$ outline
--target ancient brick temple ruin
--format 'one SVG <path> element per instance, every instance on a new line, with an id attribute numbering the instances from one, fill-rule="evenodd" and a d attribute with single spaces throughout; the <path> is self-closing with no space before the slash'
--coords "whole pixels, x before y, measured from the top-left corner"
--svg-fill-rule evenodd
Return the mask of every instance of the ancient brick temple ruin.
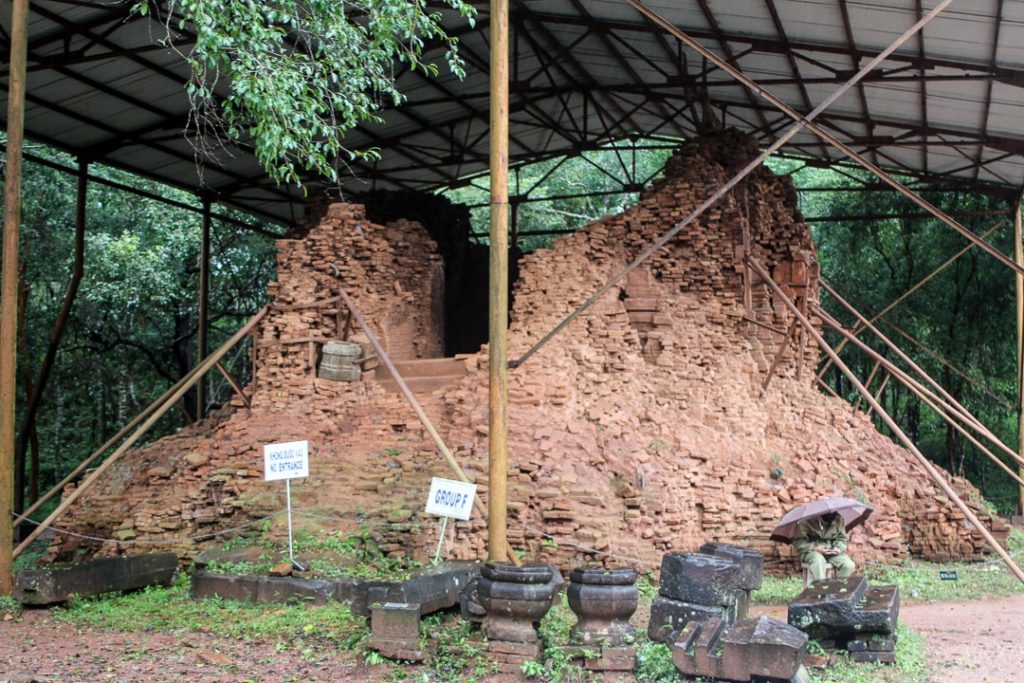
<path id="1" fill-rule="evenodd" d="M 818 353 L 810 340 L 794 334 L 765 394 L 760 389 L 792 318 L 741 266 L 746 247 L 795 298 L 816 302 L 818 273 L 814 246 L 797 210 L 792 183 L 763 169 L 756 172 L 521 367 L 510 371 L 509 538 L 525 555 L 567 566 L 586 560 L 656 569 L 665 550 L 693 550 L 706 541 L 735 542 L 764 552 L 769 566 L 791 557 L 791 550 L 767 540 L 775 522 L 794 505 L 832 494 L 866 499 L 877 510 L 864 529 L 852 533 L 851 554 L 860 560 L 893 561 L 912 555 L 928 558 L 979 558 L 985 544 L 903 449 L 876 431 L 867 416 L 812 386 Z M 241 525 L 283 510 L 283 486 L 262 482 L 262 444 L 308 438 L 313 476 L 292 485 L 298 524 L 317 529 L 367 530 L 390 552 L 425 557 L 437 544 L 438 524 L 422 512 L 431 476 L 452 476 L 388 375 L 371 360 L 359 382 L 333 382 L 315 376 L 322 344 L 346 335 L 347 311 L 338 303 L 338 286 L 345 286 L 410 381 L 458 460 L 487 499 L 487 352 L 443 358 L 445 315 L 445 267 L 428 232 L 416 222 L 370 223 L 361 204 L 333 204 L 303 239 L 281 240 L 271 311 L 256 332 L 256 378 L 251 411 L 237 401 L 206 421 L 130 454 L 73 507 L 58 526 L 131 543 L 106 542 L 100 553 L 149 551 L 157 541 L 188 559 L 202 547 L 195 536 Z M 661 179 L 623 214 L 606 217 L 522 259 L 514 291 L 509 353 L 514 359 L 654 240 L 723 184 L 757 149 L 753 139 L 724 134 L 685 145 L 671 158 Z M 449 526 L 446 555 L 456 558 L 485 557 L 485 521 L 476 517 Z M 83 541 L 59 536 L 53 551 L 66 554 Z M 967 500 L 981 500 L 963 480 L 954 481 Z M 367 342 L 354 324 L 349 339 Z"/>

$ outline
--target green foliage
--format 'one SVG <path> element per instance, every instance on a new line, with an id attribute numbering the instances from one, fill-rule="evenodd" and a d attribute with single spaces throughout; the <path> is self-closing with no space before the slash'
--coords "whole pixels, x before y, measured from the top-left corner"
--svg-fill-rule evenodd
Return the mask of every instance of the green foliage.
<path id="1" fill-rule="evenodd" d="M 427 616 L 422 622 L 421 631 L 424 635 L 422 647 L 431 650 L 429 680 L 445 683 L 469 683 L 475 681 L 484 681 L 497 671 L 496 663 L 490 660 L 486 647 L 473 625 L 452 614 L 439 614 Z"/>
<path id="2" fill-rule="evenodd" d="M 40 491 L 47 489 L 194 366 L 198 317 L 198 259 L 201 231 L 201 215 L 97 183 L 90 183 L 86 198 L 85 273 L 67 325 L 36 424 L 40 457 Z M 22 290 L 25 317 L 19 335 L 18 415 L 23 415 L 28 386 L 42 362 L 55 318 L 63 301 L 72 262 L 75 218 L 75 176 L 29 161 L 23 165 L 23 218 L 21 234 Z M 262 224 L 233 212 L 221 210 L 255 229 L 250 230 L 214 219 L 211 232 L 210 349 L 217 347 L 265 303 L 266 284 L 273 274 L 274 243 L 256 230 L 265 230 Z M 97 165 L 90 165 L 90 173 L 198 208 L 196 196 Z M 251 365 L 246 359 L 247 341 L 224 359 L 226 366 L 242 384 L 247 383 Z M 145 437 L 150 440 L 168 434 L 188 421 L 177 407 L 162 418 Z M 232 391 L 220 377 L 209 377 L 209 399 L 214 406 L 227 400 Z M 33 144 L 32 154 L 71 167 L 74 160 L 49 148 Z M 195 414 L 194 395 L 188 393 L 180 405 L 191 414 Z M 39 520 L 60 501 L 56 499 L 34 516 Z"/>
<path id="3" fill-rule="evenodd" d="M 510 176 L 510 193 L 514 195 L 529 194 L 531 200 L 517 206 L 519 233 L 565 230 L 579 227 L 610 214 L 619 213 L 637 201 L 638 193 L 621 191 L 623 184 L 633 182 L 647 184 L 658 176 L 671 150 L 667 146 L 648 148 L 642 144 L 622 143 L 599 150 L 582 152 L 578 157 L 552 159 L 527 165 L 513 171 Z M 473 229 L 481 243 L 488 243 L 486 235 L 489 223 L 489 176 L 482 175 L 466 186 L 444 192 L 452 201 L 470 205 Z M 550 246 L 552 235 L 520 235 L 518 245 L 526 252 Z"/>
<path id="4" fill-rule="evenodd" d="M 753 604 L 768 605 L 789 604 L 803 589 L 802 577 L 798 576 L 777 577 L 769 575 L 765 575 L 762 580 L 761 588 L 752 593 L 751 598 Z"/>
<path id="5" fill-rule="evenodd" d="M 383 552 L 366 529 L 357 534 L 297 532 L 293 538 L 293 550 L 298 559 L 307 556 L 312 575 L 323 577 L 348 576 L 358 578 L 405 580 L 417 569 L 422 568 L 422 563 L 405 557 L 390 557 Z M 260 534 L 248 537 L 236 537 L 225 542 L 221 547 L 226 551 L 232 551 L 247 547 L 256 547 L 264 549 L 255 561 L 212 561 L 207 567 L 209 571 L 221 574 L 266 574 L 288 554 L 287 539 L 272 538 L 267 528 Z"/>
<path id="6" fill-rule="evenodd" d="M 810 671 L 812 683 L 924 683 L 931 679 L 925 649 L 925 641 L 921 635 L 900 624 L 897 628 L 896 665 L 860 663 L 855 662 L 844 656 L 839 657 L 836 663 L 824 669 L 814 669 Z"/>
<path id="7" fill-rule="evenodd" d="M 582 660 L 577 658 L 581 652 L 580 648 L 569 644 L 570 629 L 576 621 L 575 616 L 569 608 L 565 592 L 559 594 L 553 606 L 541 621 L 538 630 L 542 646 L 541 661 L 524 663 L 522 671 L 526 677 L 552 683 L 591 681 L 595 676 L 582 667 Z M 593 657 L 597 654 L 583 650 L 582 654 Z"/>
<path id="8" fill-rule="evenodd" d="M 639 683 L 657 683 L 682 680 L 682 676 L 673 663 L 670 649 L 667 644 L 650 641 L 645 634 L 638 636 L 635 678 Z"/>
<path id="9" fill-rule="evenodd" d="M 97 628 L 102 627 L 125 631 L 155 630 L 171 632 L 207 631 L 215 635 L 245 640 L 266 640 L 279 649 L 323 648 L 325 652 L 338 648 L 352 649 L 362 643 L 369 634 L 365 620 L 354 616 L 347 606 L 335 603 L 319 606 L 289 606 L 243 603 L 218 598 L 196 601 L 188 596 L 188 577 L 181 574 L 172 587 L 153 587 L 127 594 L 112 594 L 84 599 L 73 599 L 66 607 L 53 609 L 50 614 L 55 620 L 81 627 Z"/>
<path id="10" fill-rule="evenodd" d="M 997 556 L 979 563 L 952 563 L 940 564 L 916 561 L 907 562 L 901 565 L 873 565 L 866 568 L 866 575 L 872 583 L 897 584 L 904 599 L 925 602 L 938 602 L 975 599 L 1013 595 L 1024 592 L 1024 585 L 1012 574 Z M 1014 529 L 1010 537 L 1010 555 L 1018 565 L 1024 563 L 1024 532 Z M 939 579 L 939 569 L 957 571 L 958 581 L 946 581 Z"/>
<path id="11" fill-rule="evenodd" d="M 20 617 L 22 610 L 21 604 L 11 596 L 0 595 L 0 619 L 9 616 L 16 619 L 16 618 Z"/>
<path id="12" fill-rule="evenodd" d="M 1014 329 L 1013 272 L 975 247 L 882 317 L 879 328 L 1007 444 L 1016 442 L 1016 338 L 1006 331 Z M 968 244 L 962 236 L 936 218 L 921 218 L 921 208 L 893 190 L 863 191 L 864 187 L 878 187 L 875 177 L 860 170 L 804 168 L 796 161 L 773 160 L 775 171 L 792 172 L 797 188 L 836 188 L 826 192 L 801 192 L 800 208 L 807 217 L 833 217 L 841 220 L 813 224 L 812 233 L 818 248 L 823 274 L 845 298 L 867 316 L 880 312 Z M 925 455 L 948 470 L 969 478 L 1004 515 L 1016 508 L 1018 485 L 898 381 L 891 381 L 881 395 L 881 403 Z M 974 191 L 952 191 L 916 183 L 912 178 L 901 178 L 932 204 L 956 215 L 961 223 L 978 235 L 1003 225 L 985 240 L 1004 253 L 1012 253 L 1012 221 L 996 213 L 1011 211 L 1005 198 Z M 862 380 L 867 378 L 875 361 L 859 350 L 847 346 L 842 358 Z M 839 394 L 853 400 L 859 395 L 835 368 L 824 378 Z M 823 306 L 850 328 L 855 320 L 840 305 L 823 294 Z M 884 351 L 881 344 L 869 333 L 861 335 L 877 351 Z M 830 331 L 828 338 L 834 347 L 841 339 Z M 870 389 L 877 390 L 883 373 L 879 373 Z M 877 415 L 873 416 L 880 430 L 886 431 Z"/>
<path id="13" fill-rule="evenodd" d="M 397 105 L 404 99 L 396 84 L 399 65 L 434 77 L 439 67 L 423 60 L 426 43 L 435 41 L 445 46 L 447 66 L 458 76 L 463 76 L 456 39 L 447 36 L 442 28 L 442 12 L 420 1 L 394 0 L 282 0 L 272 3 L 249 0 L 174 0 L 159 19 L 167 28 L 165 42 L 173 47 L 181 41 L 180 53 L 193 72 L 186 88 L 192 104 L 191 131 L 198 150 L 214 152 L 226 141 L 251 144 L 257 159 L 275 182 L 301 184 L 302 172 L 309 171 L 332 180 L 338 178 L 337 165 L 342 154 L 351 159 L 373 155 L 373 151 L 349 149 L 342 143 L 346 133 L 362 122 L 379 119 L 374 114 L 386 105 Z M 444 0 L 429 5 L 458 13 L 471 21 L 475 9 L 460 0 Z M 135 10 L 145 15 L 154 4 L 139 1 Z"/>

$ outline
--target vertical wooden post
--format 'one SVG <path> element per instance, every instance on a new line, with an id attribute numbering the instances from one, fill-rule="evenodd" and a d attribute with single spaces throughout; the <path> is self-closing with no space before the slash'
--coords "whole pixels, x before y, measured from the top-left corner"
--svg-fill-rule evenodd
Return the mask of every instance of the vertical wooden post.
<path id="1" fill-rule="evenodd" d="M 210 241 L 211 221 L 211 200 L 205 195 L 202 199 L 202 226 L 200 250 L 198 330 L 197 356 L 196 365 L 202 362 L 208 354 L 208 314 L 209 292 Z M 207 380 L 204 376 L 196 385 L 196 420 L 202 420 L 205 416 L 205 410 L 207 399 Z"/>
<path id="2" fill-rule="evenodd" d="M 490 88 L 490 199 L 489 334 L 489 402 L 488 557 L 493 562 L 508 562 L 507 542 L 508 394 L 507 380 L 508 374 L 507 332 L 508 324 L 508 238 L 509 216 L 508 185 L 508 96 L 509 88 L 508 61 L 509 9 L 508 0 L 491 0 Z"/>
<path id="3" fill-rule="evenodd" d="M 1016 296 L 1017 355 L 1018 363 L 1018 454 L 1024 457 L 1024 276 L 1015 272 Z M 1024 190 L 1015 204 L 1014 219 L 1014 254 L 1015 262 L 1019 265 L 1024 266 L 1024 230 L 1022 230 L 1022 212 L 1024 200 Z M 1024 485 L 1019 488 L 1018 503 L 1018 514 L 1024 515 Z M 1019 474 L 1024 478 L 1024 466 L 1019 466 Z"/>
<path id="4" fill-rule="evenodd" d="M 23 140 L 27 50 L 28 0 L 13 0 L 11 20 L 5 182 L 5 199 L 2 268 L 0 272 L 0 595 L 10 595 L 13 588 L 13 526 L 12 522 L 13 470 L 15 443 L 16 324 L 17 319 L 22 145 Z"/>

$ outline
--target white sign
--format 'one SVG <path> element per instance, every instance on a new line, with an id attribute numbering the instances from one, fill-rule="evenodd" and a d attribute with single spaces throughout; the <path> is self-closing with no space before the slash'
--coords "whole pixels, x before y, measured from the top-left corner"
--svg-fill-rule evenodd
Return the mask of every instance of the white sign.
<path id="1" fill-rule="evenodd" d="M 265 480 L 269 481 L 305 477 L 309 477 L 308 441 L 301 441 L 264 445 L 264 458 Z"/>
<path id="2" fill-rule="evenodd" d="M 476 484 L 435 477 L 431 481 L 431 486 L 425 511 L 429 514 L 465 520 L 470 518 L 476 490 Z"/>

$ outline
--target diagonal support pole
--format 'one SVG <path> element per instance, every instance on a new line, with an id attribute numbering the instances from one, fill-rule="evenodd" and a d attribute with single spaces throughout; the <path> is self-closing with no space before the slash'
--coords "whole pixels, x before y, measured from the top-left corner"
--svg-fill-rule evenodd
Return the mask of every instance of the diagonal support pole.
<path id="1" fill-rule="evenodd" d="M 759 262 L 752 258 L 748 258 L 748 262 L 755 271 L 769 286 L 773 292 L 800 321 L 809 334 L 832 360 L 836 367 L 844 374 L 896 437 L 913 456 L 924 470 L 943 491 L 969 522 L 983 537 L 1016 577 L 1024 584 L 1024 573 L 960 497 L 935 467 L 919 450 L 893 419 L 875 399 L 799 309 L 772 279 L 770 275 Z"/>
<path id="2" fill-rule="evenodd" d="M 850 158 L 870 171 L 891 187 L 961 234 L 1015 272 L 1024 275 L 1024 267 L 1018 265 L 1003 253 L 987 244 L 966 227 L 918 195 L 834 136 L 813 122 L 813 115 L 803 116 L 779 98 L 763 88 L 727 61 L 705 47 L 637 0 L 626 0 L 636 10 L 712 62 L 755 93 L 795 120 L 801 128 L 805 128 L 841 151 Z M 944 0 L 896 40 L 900 45 L 932 20 L 954 0 Z M 897 47 L 895 43 L 878 56 L 887 55 Z M 872 62 L 879 61 L 877 56 Z"/>
<path id="3" fill-rule="evenodd" d="M 391 374 L 403 395 L 414 411 L 443 458 L 461 481 L 472 483 L 456 460 L 422 407 L 394 365 L 389 355 L 373 332 L 347 292 L 339 287 L 340 296 L 345 305 L 351 313 L 353 318 L 363 331 L 383 364 Z M 522 563 L 506 539 L 505 548 L 510 562 L 518 567 Z M 474 497 L 474 507 L 483 519 L 487 519 L 487 513 L 478 497 Z"/>
<path id="4" fill-rule="evenodd" d="M 934 392 L 918 384 L 931 397 L 945 406 L 952 413 L 995 445 L 1012 459 L 1024 465 L 1024 461 L 1018 453 L 1007 446 L 976 417 L 972 414 L 936 380 L 921 368 L 895 344 L 870 323 L 851 305 L 823 281 L 821 284 L 833 297 L 837 301 L 860 321 L 865 327 L 871 331 L 903 362 L 927 381 L 934 390 Z M 868 346 L 855 337 L 847 336 L 847 338 L 864 350 Z"/>
<path id="5" fill-rule="evenodd" d="M 976 246 L 972 243 L 961 249 L 955 254 L 940 265 L 880 311 L 874 314 L 868 321 L 872 323 L 876 322 L 958 260 Z M 1006 222 L 1002 221 L 981 235 L 981 239 L 986 239 L 1004 226 Z M 832 361 L 827 360 L 817 374 L 818 379 L 822 379 L 830 366 Z M 863 326 L 859 323 L 853 329 L 854 334 L 858 334 L 863 330 Z M 844 339 L 836 349 L 840 353 L 847 343 Z"/>
<path id="6" fill-rule="evenodd" d="M 813 120 L 921 29 L 953 0 L 944 0 L 941 4 L 900 36 L 891 44 L 846 81 L 805 117 L 797 115 L 798 120 L 776 140 L 687 216 L 641 253 L 627 266 L 603 285 L 582 304 L 559 323 L 517 359 L 509 363 L 509 367 L 515 368 L 521 365 L 583 312 L 588 309 L 631 272 L 659 250 L 681 231 L 719 201 L 735 186 L 798 133 Z M 649 10 L 636 0 L 627 0 L 630 4 L 684 42 L 700 45 L 658 15 Z M 714 55 L 702 47 L 698 51 Z M 761 89 L 747 79 L 760 94 Z M 730 67 L 728 72 L 736 71 Z M 717 56 L 712 60 L 717 62 Z"/>

